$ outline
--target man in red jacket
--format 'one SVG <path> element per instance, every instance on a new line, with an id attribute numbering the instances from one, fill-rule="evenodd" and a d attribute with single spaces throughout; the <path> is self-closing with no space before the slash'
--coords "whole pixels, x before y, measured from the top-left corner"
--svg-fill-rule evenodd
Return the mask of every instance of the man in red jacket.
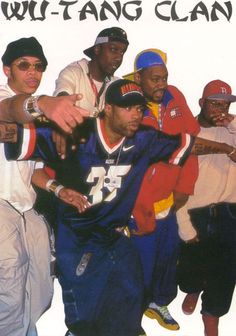
<path id="1" fill-rule="evenodd" d="M 184 167 L 180 168 L 161 163 L 155 164 L 149 168 L 144 178 L 136 203 L 130 223 L 131 238 L 139 249 L 143 264 L 145 283 L 147 294 L 147 308 L 145 315 L 158 321 L 162 327 L 172 330 L 179 330 L 179 325 L 170 314 L 167 307 L 177 294 L 176 267 L 179 249 L 179 240 L 178 229 L 175 212 L 187 202 L 188 196 L 194 192 L 194 185 L 198 175 L 198 165 L 196 157 L 189 157 Z M 148 101 L 148 108 L 144 114 L 143 123 L 170 134 L 185 132 L 195 135 L 199 132 L 199 126 L 191 112 L 182 93 L 176 87 L 167 84 L 168 72 L 166 66 L 166 53 L 156 49 L 148 49 L 139 53 L 136 57 L 134 67 L 134 72 L 124 77 L 134 80 L 141 85 L 144 94 Z"/>

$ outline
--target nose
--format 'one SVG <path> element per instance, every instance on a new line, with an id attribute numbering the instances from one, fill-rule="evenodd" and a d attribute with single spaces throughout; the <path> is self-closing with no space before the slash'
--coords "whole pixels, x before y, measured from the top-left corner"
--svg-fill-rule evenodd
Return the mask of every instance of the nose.
<path id="1" fill-rule="evenodd" d="M 34 64 L 30 64 L 29 69 L 26 71 L 30 73 L 35 73 L 36 71 L 35 65 Z"/>
<path id="2" fill-rule="evenodd" d="M 168 86 L 167 85 L 166 79 L 160 79 L 157 84 L 156 87 L 159 89 L 164 89 Z"/>
<path id="3" fill-rule="evenodd" d="M 120 63 L 122 62 L 123 58 L 123 52 L 119 51 L 117 51 L 115 55 L 115 60 Z"/>
<path id="4" fill-rule="evenodd" d="M 117 58 L 117 60 L 120 64 L 121 63 L 123 59 L 123 55 L 121 54 L 119 54 Z"/>

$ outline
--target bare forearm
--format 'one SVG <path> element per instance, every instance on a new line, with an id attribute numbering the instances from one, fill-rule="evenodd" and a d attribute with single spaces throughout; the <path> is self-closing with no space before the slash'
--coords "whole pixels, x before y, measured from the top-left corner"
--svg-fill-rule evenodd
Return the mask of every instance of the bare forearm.
<path id="1" fill-rule="evenodd" d="M 30 114 L 26 114 L 23 108 L 24 101 L 30 96 L 25 94 L 19 94 L 21 95 L 17 95 L 10 98 L 5 99 L 0 102 L 0 120 L 2 121 L 11 122 L 26 123 L 31 121 L 34 119 Z"/>
<path id="2" fill-rule="evenodd" d="M 229 154 L 233 151 L 234 147 L 225 143 L 222 143 L 201 138 L 197 137 L 196 136 L 194 144 L 192 148 L 191 153 L 196 155 L 215 154 Z"/>
<path id="3" fill-rule="evenodd" d="M 48 181 L 50 178 L 48 174 L 47 174 L 43 168 L 41 169 L 35 169 L 31 179 L 32 183 L 38 187 L 42 188 L 42 189 L 46 190 L 46 185 Z"/>

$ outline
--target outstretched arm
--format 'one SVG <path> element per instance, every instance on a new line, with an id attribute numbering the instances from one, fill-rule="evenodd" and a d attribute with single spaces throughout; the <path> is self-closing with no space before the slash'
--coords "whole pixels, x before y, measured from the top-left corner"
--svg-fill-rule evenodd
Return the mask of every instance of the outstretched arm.
<path id="1" fill-rule="evenodd" d="M 196 137 L 192 148 L 191 153 L 196 155 L 215 154 L 225 154 L 229 156 L 232 161 L 236 162 L 236 148 L 226 143 L 222 143 L 198 137 Z"/>
<path id="2" fill-rule="evenodd" d="M 76 101 L 81 99 L 82 96 L 78 94 L 71 95 L 58 97 L 53 97 L 44 95 L 40 96 L 31 96 L 24 94 L 20 94 L 9 98 L 3 99 L 0 103 L 0 121 L 23 123 L 27 123 L 33 121 L 35 118 L 35 114 L 40 113 L 46 116 L 50 120 L 56 123 L 61 129 L 67 133 L 72 133 L 73 128 L 78 124 L 82 123 L 84 117 L 89 116 L 89 111 L 83 109 L 79 107 L 75 106 Z"/>
<path id="3" fill-rule="evenodd" d="M 226 154 L 232 161 L 236 162 L 236 148 L 226 143 L 223 143 L 210 140 L 198 137 L 195 137 L 194 140 L 193 145 L 191 149 L 191 154 L 197 155 L 216 154 Z M 0 142 L 16 142 L 18 140 L 15 138 L 15 141 L 11 140 L 12 141 L 6 141 L 8 131 L 7 126 L 9 124 L 5 124 L 2 128 L 3 131 L 5 128 L 5 131 L 0 132 Z M 17 127 L 13 126 L 10 132 L 11 138 L 12 138 L 16 137 L 17 135 Z"/>

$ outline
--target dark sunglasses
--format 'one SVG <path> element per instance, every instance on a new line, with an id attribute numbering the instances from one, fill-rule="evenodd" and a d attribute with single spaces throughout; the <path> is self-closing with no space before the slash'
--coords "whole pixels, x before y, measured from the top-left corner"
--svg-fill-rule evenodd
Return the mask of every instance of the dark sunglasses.
<path id="1" fill-rule="evenodd" d="M 37 62 L 39 63 L 32 64 L 27 61 L 21 61 L 18 63 L 11 63 L 15 65 L 16 65 L 19 70 L 22 71 L 28 71 L 30 67 L 32 67 L 36 70 L 34 71 L 40 72 L 44 72 L 46 69 L 46 65 L 42 63 Z"/>

